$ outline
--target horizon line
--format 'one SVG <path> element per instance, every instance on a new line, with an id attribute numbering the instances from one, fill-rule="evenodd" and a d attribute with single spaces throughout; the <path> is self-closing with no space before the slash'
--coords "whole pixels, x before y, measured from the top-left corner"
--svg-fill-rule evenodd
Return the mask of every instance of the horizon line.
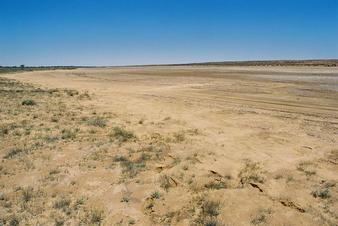
<path id="1" fill-rule="evenodd" d="M 130 67 L 153 66 L 173 66 L 204 65 L 211 64 L 215 66 L 217 65 L 220 66 L 232 66 L 229 64 L 258 63 L 275 63 L 282 62 L 286 63 L 286 62 L 290 63 L 311 62 L 322 62 L 320 61 L 326 62 L 335 61 L 333 62 L 338 63 L 338 58 L 327 58 L 315 59 L 307 58 L 305 59 L 274 59 L 252 60 L 235 60 L 213 61 L 193 62 L 171 63 L 149 64 L 132 64 L 110 65 L 56 65 L 29 65 L 21 64 L 15 65 L 0 65 L 0 68 L 8 68 L 13 67 L 11 68 L 19 67 L 22 65 L 26 68 L 47 67 L 78 67 L 76 68 L 85 67 L 89 68 L 102 67 Z M 256 65 L 252 65 L 250 66 L 254 66 Z"/>

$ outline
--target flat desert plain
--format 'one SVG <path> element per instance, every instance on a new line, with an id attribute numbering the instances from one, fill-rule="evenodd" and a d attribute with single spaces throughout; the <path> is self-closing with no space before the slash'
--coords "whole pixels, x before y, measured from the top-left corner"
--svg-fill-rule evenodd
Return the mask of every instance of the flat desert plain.
<path id="1" fill-rule="evenodd" d="M 0 190 L 0 225 L 218 225 L 338 225 L 338 67 L 264 66 L 142 66 L 136 67 L 82 68 L 71 70 L 37 71 L 0 75 Z"/>

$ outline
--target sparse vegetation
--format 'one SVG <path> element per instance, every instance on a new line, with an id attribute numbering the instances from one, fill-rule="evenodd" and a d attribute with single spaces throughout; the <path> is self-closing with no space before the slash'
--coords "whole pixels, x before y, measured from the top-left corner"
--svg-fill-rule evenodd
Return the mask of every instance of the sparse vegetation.
<path id="1" fill-rule="evenodd" d="M 159 199 L 161 197 L 161 193 L 157 191 L 156 191 L 151 194 L 151 198 L 155 199 Z"/>
<path id="2" fill-rule="evenodd" d="M 245 163 L 245 165 L 239 173 L 238 177 L 240 178 L 240 181 L 242 185 L 244 185 L 252 182 L 253 183 L 264 183 L 265 179 L 264 174 L 264 172 L 261 167 L 259 163 L 253 162 L 249 160 L 248 159 Z"/>
<path id="3" fill-rule="evenodd" d="M 114 127 L 112 132 L 111 135 L 111 136 L 115 138 L 119 141 L 121 142 L 125 142 L 131 139 L 135 138 L 135 134 L 130 131 L 124 129 L 120 127 Z"/>
<path id="4" fill-rule="evenodd" d="M 312 176 L 316 174 L 316 172 L 314 168 L 313 167 L 313 163 L 305 161 L 302 162 L 301 161 L 297 167 L 297 171 L 298 170 L 304 173 L 305 173 L 306 176 Z"/>
<path id="5" fill-rule="evenodd" d="M 89 222 L 87 222 L 95 225 L 100 225 L 103 219 L 103 211 L 95 209 L 94 209 L 90 211 L 88 218 Z"/>
<path id="6" fill-rule="evenodd" d="M 202 208 L 202 214 L 206 216 L 218 216 L 219 214 L 220 202 L 215 201 L 211 200 L 203 200 L 201 208 Z"/>
<path id="7" fill-rule="evenodd" d="M 210 79 L 210 85 L 194 87 L 193 91 L 198 93 L 198 104 L 193 95 L 187 100 L 186 93 L 180 92 L 161 102 L 163 96 L 169 96 L 171 90 L 156 94 L 160 104 L 156 108 L 138 110 L 140 106 L 156 106 L 152 104 L 136 103 L 153 96 L 132 96 L 135 106 L 123 108 L 122 104 L 106 99 L 100 100 L 102 93 L 95 94 L 95 90 L 89 85 L 90 94 L 66 89 L 45 89 L 12 80 L 0 78 L 0 159 L 0 225 L 103 225 L 107 224 L 128 225 L 211 225 L 236 225 L 239 219 L 243 224 L 264 225 L 278 223 L 285 224 L 290 223 L 279 218 L 282 210 L 298 217 L 291 219 L 294 224 L 334 225 L 331 221 L 335 219 L 334 205 L 337 198 L 335 169 L 337 157 L 336 142 L 333 138 L 335 134 L 335 125 L 330 123 L 332 111 L 316 122 L 317 109 L 324 114 L 326 109 L 312 108 L 313 115 L 298 114 L 301 108 L 297 106 L 297 117 L 291 111 L 282 113 L 275 111 L 280 105 L 274 105 L 274 111 L 269 112 L 269 104 L 265 103 L 264 109 L 255 109 L 256 101 L 250 109 L 243 105 L 233 107 L 227 101 L 217 97 L 232 98 L 232 94 L 240 96 L 244 93 L 249 100 L 251 93 L 260 92 L 259 98 L 277 92 L 289 84 L 270 81 L 268 85 L 279 89 L 264 90 L 265 84 L 254 81 L 255 86 L 250 88 L 250 78 L 245 83 L 237 82 L 235 76 L 231 77 L 232 86 L 222 80 L 223 67 L 217 74 L 218 83 Z M 311 100 L 313 93 L 298 83 L 293 83 L 287 94 L 300 93 L 305 96 L 296 101 Z M 293 144 L 304 139 L 289 139 L 287 131 L 294 135 L 300 132 L 307 144 Z M 68 72 L 80 77 L 85 69 Z M 176 99 L 179 104 L 179 110 L 170 111 L 169 105 L 176 106 Z M 87 77 L 80 81 L 87 85 L 94 80 Z M 290 123 L 280 124 L 285 120 L 301 123 L 295 127 Z M 324 93 L 329 99 L 336 95 L 332 91 Z M 23 104 L 23 100 L 33 100 L 35 105 Z M 243 214 L 242 209 L 250 206 L 250 212 Z M 273 208 L 273 214 L 259 208 Z M 249 161 L 241 162 L 246 157 L 260 162 Z M 184 86 L 184 92 L 192 86 L 189 78 L 189 86 Z M 150 85 L 148 78 L 145 83 L 140 79 L 140 84 Z M 108 85 L 103 94 L 118 92 L 110 92 Z M 204 79 L 198 82 L 204 84 L 208 80 Z M 76 79 L 66 86 L 71 87 Z M 169 80 L 177 76 L 166 76 Z M 108 102 L 111 106 L 100 106 Z M 295 190 L 300 199 L 294 197 Z M 180 109 L 185 111 L 181 118 Z M 154 90 L 147 88 L 147 94 Z M 33 75 L 29 80 L 37 80 Z M 256 120 L 252 124 L 251 115 Z M 248 90 L 243 90 L 241 86 L 245 86 Z M 193 73 L 200 73 L 195 68 Z M 180 76 L 180 82 L 185 82 Z M 101 84 L 95 81 L 95 86 Z M 123 94 L 129 95 L 129 90 Z M 167 115 L 173 116 L 163 119 Z"/>
<path id="8" fill-rule="evenodd" d="M 12 215 L 9 220 L 9 226 L 18 226 L 20 223 L 19 219 L 14 215 Z"/>
<path id="9" fill-rule="evenodd" d="M 128 203 L 130 200 L 129 196 L 123 196 L 121 200 L 121 202 L 123 202 Z"/>
<path id="10" fill-rule="evenodd" d="M 200 200 L 200 205 L 201 211 L 198 218 L 197 218 L 195 223 L 196 223 L 199 225 L 209 225 L 213 226 L 214 225 L 219 226 L 217 225 L 222 225 L 221 222 L 218 221 L 217 216 L 219 215 L 220 207 L 220 202 L 208 199 L 209 198 L 204 198 Z"/>
<path id="11" fill-rule="evenodd" d="M 53 207 L 57 209 L 62 209 L 65 213 L 69 207 L 71 203 L 71 200 L 68 198 L 62 197 L 56 201 L 55 202 L 53 206 Z"/>
<path id="12" fill-rule="evenodd" d="M 20 148 L 13 148 L 9 150 L 4 157 L 4 159 L 11 159 L 20 154 L 24 152 L 24 150 Z"/>
<path id="13" fill-rule="evenodd" d="M 269 209 L 263 209 L 259 210 L 256 216 L 251 220 L 251 224 L 256 225 L 262 225 L 266 224 L 268 216 L 271 214 L 271 210 Z"/>
<path id="14" fill-rule="evenodd" d="M 63 129 L 61 132 L 61 138 L 65 140 L 72 140 L 76 138 L 76 130 L 67 129 Z"/>
<path id="15" fill-rule="evenodd" d="M 161 175 L 159 178 L 160 187 L 161 187 L 166 190 L 168 190 L 172 185 L 172 181 L 170 180 L 172 180 L 170 176 L 163 174 L 165 175 Z"/>
<path id="16" fill-rule="evenodd" d="M 22 200 L 25 202 L 29 202 L 33 197 L 33 188 L 31 187 L 27 187 L 23 189 L 22 192 Z"/>
<path id="17" fill-rule="evenodd" d="M 87 122 L 88 125 L 102 128 L 106 127 L 107 123 L 107 120 L 105 118 L 101 117 L 92 117 L 94 118 L 90 118 Z"/>
<path id="18" fill-rule="evenodd" d="M 213 180 L 208 183 L 204 185 L 206 186 L 205 187 L 209 189 L 224 189 L 229 187 L 228 183 L 226 181 L 222 180 Z"/>
<path id="19" fill-rule="evenodd" d="M 330 193 L 329 188 L 319 188 L 317 189 L 313 191 L 312 191 L 311 195 L 312 193 L 313 197 L 317 198 L 318 197 L 324 199 L 326 199 L 330 197 Z"/>
<path id="20" fill-rule="evenodd" d="M 318 186 L 311 192 L 312 196 L 316 198 L 327 199 L 331 197 L 330 190 L 330 188 L 335 186 L 336 184 L 332 182 L 327 182 L 323 184 L 319 186 Z"/>
<path id="21" fill-rule="evenodd" d="M 22 101 L 22 105 L 31 106 L 37 105 L 35 104 L 37 103 L 33 100 L 31 99 L 27 99 Z"/>

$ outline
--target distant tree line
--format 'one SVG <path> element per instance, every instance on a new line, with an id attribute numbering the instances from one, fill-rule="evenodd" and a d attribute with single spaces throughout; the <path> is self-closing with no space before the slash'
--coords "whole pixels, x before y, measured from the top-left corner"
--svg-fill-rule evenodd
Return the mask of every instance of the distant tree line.
<path id="1" fill-rule="evenodd" d="M 45 70 L 49 70 L 66 69 L 75 69 L 79 67 L 75 66 L 33 66 L 35 67 L 30 66 L 26 66 L 23 64 L 22 64 L 18 66 L 0 66 L 0 73 L 7 73 L 25 71 L 30 71 Z"/>

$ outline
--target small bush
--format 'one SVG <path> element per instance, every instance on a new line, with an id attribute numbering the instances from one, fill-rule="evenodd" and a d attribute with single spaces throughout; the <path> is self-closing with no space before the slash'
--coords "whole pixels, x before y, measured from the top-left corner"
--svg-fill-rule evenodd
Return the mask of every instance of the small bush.
<path id="1" fill-rule="evenodd" d="M 297 170 L 305 173 L 306 176 L 311 176 L 316 174 L 316 171 L 313 169 L 312 168 L 313 163 L 309 162 L 302 162 L 297 166 Z"/>
<path id="2" fill-rule="evenodd" d="M 161 193 L 157 191 L 156 191 L 152 193 L 151 196 L 152 199 L 159 199 L 161 197 Z"/>
<path id="3" fill-rule="evenodd" d="M 178 142 L 176 143 L 183 142 L 185 139 L 185 134 L 182 132 L 178 132 L 173 134 L 174 140 L 174 142 Z"/>
<path id="4" fill-rule="evenodd" d="M 221 189 L 225 189 L 229 187 L 228 183 L 224 181 L 223 181 L 214 180 L 210 182 L 206 184 L 205 183 L 205 188 L 211 189 L 215 189 L 217 190 Z"/>
<path id="5" fill-rule="evenodd" d="M 111 136 L 116 138 L 117 139 L 121 142 L 125 142 L 133 138 L 135 138 L 135 135 L 131 132 L 119 127 L 114 127 L 112 132 L 111 135 Z"/>
<path id="6" fill-rule="evenodd" d="M 330 196 L 330 192 L 329 188 L 325 188 L 325 187 L 323 188 L 318 188 L 310 193 L 314 196 L 313 197 L 317 198 L 318 197 L 322 199 L 325 199 L 330 198 L 331 194 Z"/>
<path id="7" fill-rule="evenodd" d="M 8 135 L 9 131 L 7 127 L 1 127 L 0 130 L 0 136 Z"/>
<path id="8" fill-rule="evenodd" d="M 131 161 L 128 159 L 124 160 L 126 161 L 122 161 L 121 160 L 120 165 L 122 168 L 122 173 L 130 177 L 135 177 L 141 169 L 145 167 L 146 166 L 144 162 L 135 162 Z"/>
<path id="9" fill-rule="evenodd" d="M 33 197 L 33 188 L 31 187 L 26 187 L 28 188 L 24 188 L 22 191 L 22 198 L 24 202 L 26 202 L 30 201 Z"/>
<path id="10" fill-rule="evenodd" d="M 259 164 L 260 163 L 253 162 L 249 160 L 247 161 L 246 162 L 244 168 L 240 171 L 238 176 L 239 176 L 241 184 L 244 185 L 252 182 L 255 183 L 264 183 L 265 180 L 264 173 Z"/>
<path id="11" fill-rule="evenodd" d="M 19 219 L 15 216 L 11 216 L 9 220 L 9 226 L 17 226 L 21 223 L 19 223 Z"/>
<path id="12" fill-rule="evenodd" d="M 90 223 L 100 225 L 103 219 L 103 212 L 98 210 L 93 210 L 90 212 L 89 219 Z"/>
<path id="13" fill-rule="evenodd" d="M 53 207 L 57 209 L 61 209 L 65 211 L 68 207 L 69 208 L 71 201 L 70 199 L 63 197 L 61 198 L 54 203 Z"/>
<path id="14" fill-rule="evenodd" d="M 164 174 L 165 175 L 161 175 L 159 179 L 160 184 L 160 188 L 161 187 L 167 191 L 172 185 L 173 184 L 169 181 L 171 180 L 169 176 Z"/>
<path id="15" fill-rule="evenodd" d="M 119 156 L 115 156 L 113 160 L 115 162 L 121 162 L 129 160 L 124 156 L 118 155 Z"/>
<path id="16" fill-rule="evenodd" d="M 203 225 L 206 226 L 220 226 L 223 224 L 219 223 L 219 221 L 217 219 L 213 218 L 208 218 L 204 219 Z"/>
<path id="17" fill-rule="evenodd" d="M 199 225 L 206 225 L 211 226 L 224 225 L 216 219 L 219 214 L 220 206 L 220 202 L 206 199 L 202 199 L 201 202 L 201 211 L 197 219 L 196 218 L 196 223 Z"/>
<path id="18" fill-rule="evenodd" d="M 28 106 L 32 106 L 36 105 L 36 102 L 34 100 L 30 99 L 26 99 L 22 101 L 22 105 Z"/>
<path id="19" fill-rule="evenodd" d="M 127 204 L 130 200 L 131 199 L 127 196 L 123 196 L 121 200 L 121 202 L 126 202 Z"/>
<path id="20" fill-rule="evenodd" d="M 256 225 L 261 224 L 266 222 L 266 216 L 264 214 L 260 214 L 256 216 L 251 222 L 252 224 Z"/>
<path id="21" fill-rule="evenodd" d="M 64 225 L 64 221 L 65 223 L 64 219 L 55 219 L 55 226 L 60 226 Z"/>
<path id="22" fill-rule="evenodd" d="M 61 132 L 61 138 L 65 140 L 70 139 L 75 139 L 76 137 L 76 133 L 72 130 L 67 129 L 63 129 Z"/>
<path id="23" fill-rule="evenodd" d="M 134 219 L 129 219 L 128 224 L 130 225 L 134 225 L 136 223 Z"/>
<path id="24" fill-rule="evenodd" d="M 218 216 L 219 214 L 220 202 L 209 200 L 204 200 L 202 204 L 202 214 L 205 216 Z"/>
<path id="25" fill-rule="evenodd" d="M 89 119 L 87 122 L 88 125 L 102 128 L 105 127 L 106 127 L 107 120 L 102 117 L 96 117 Z"/>
<path id="26" fill-rule="evenodd" d="M 11 148 L 3 158 L 6 159 L 11 159 L 15 156 L 20 154 L 20 153 L 24 152 L 24 150 L 19 148 L 12 148 L 12 150 Z"/>

